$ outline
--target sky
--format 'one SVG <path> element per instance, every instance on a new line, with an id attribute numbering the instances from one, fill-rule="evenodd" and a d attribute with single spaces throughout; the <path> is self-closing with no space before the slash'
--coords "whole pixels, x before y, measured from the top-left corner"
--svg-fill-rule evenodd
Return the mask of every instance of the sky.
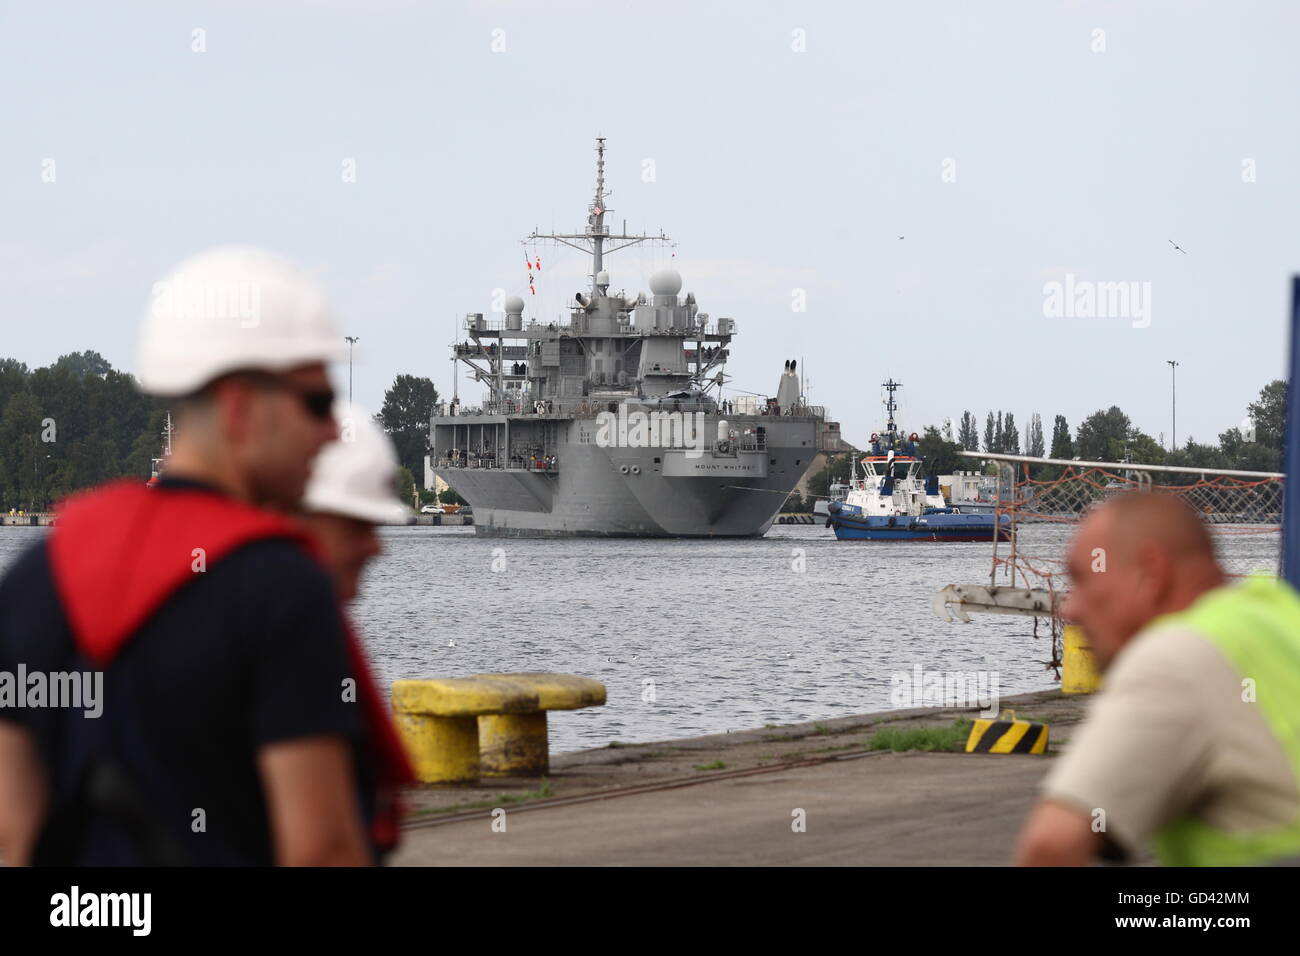
<path id="1" fill-rule="evenodd" d="M 1177 365 L 1177 438 L 1207 441 L 1240 422 L 1263 384 L 1285 375 L 1291 274 L 1300 272 L 1299 5 L 1284 3 L 955 2 L 599 3 L 230 0 L 220 3 L 161 2 L 5 4 L 0 10 L 4 145 L 0 158 L 0 353 L 39 367 L 70 351 L 97 350 L 117 367 L 136 370 L 136 336 L 152 284 L 177 262 L 211 245 L 251 242 L 300 260 L 325 284 L 345 333 L 356 336 L 355 401 L 376 411 L 396 374 L 428 375 L 444 394 L 453 388 L 449 347 L 466 312 L 490 312 L 503 293 L 524 295 L 529 318 L 556 319 L 589 270 L 578 253 L 543 247 L 535 295 L 529 293 L 521 240 L 533 229 L 580 230 L 594 185 L 594 137 L 605 136 L 612 225 L 669 234 L 673 247 L 628 249 L 607 259 L 614 289 L 648 292 L 648 275 L 670 260 L 707 314 L 736 319 L 731 387 L 774 395 L 784 360 L 797 358 L 817 402 L 859 446 L 882 421 L 882 381 L 902 382 L 900 423 L 910 430 L 996 409 L 1070 422 L 1117 404 L 1148 434 L 1170 440 L 1172 359 Z M 1090 311 L 1084 296 L 1119 283 L 1130 296 Z M 1053 307 L 1053 282 L 1072 292 L 1065 308 Z M 461 401 L 475 401 L 481 387 L 462 380 Z"/>

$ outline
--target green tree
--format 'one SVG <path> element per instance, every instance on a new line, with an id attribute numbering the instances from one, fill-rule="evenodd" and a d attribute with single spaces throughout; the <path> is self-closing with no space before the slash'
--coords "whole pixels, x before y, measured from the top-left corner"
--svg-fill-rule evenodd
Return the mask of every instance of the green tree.
<path id="1" fill-rule="evenodd" d="M 1019 434 L 1015 422 L 1013 413 L 1007 412 L 1003 421 L 1002 452 L 1010 454 L 1020 454 Z"/>
<path id="2" fill-rule="evenodd" d="M 1081 423 L 1077 432 L 1077 455 L 1085 460 L 1118 461 L 1122 459 L 1131 427 L 1131 420 L 1116 406 L 1111 406 L 1108 410 L 1095 412 Z"/>
<path id="3" fill-rule="evenodd" d="M 1064 460 L 1072 460 L 1075 456 L 1073 443 L 1070 430 L 1066 418 L 1061 415 L 1056 415 L 1054 425 L 1049 457 Z"/>
<path id="4" fill-rule="evenodd" d="M 1226 457 L 1219 447 L 1197 443 L 1190 435 L 1185 445 L 1167 454 L 1164 462 L 1170 466 L 1198 468 L 1227 468 Z M 1187 485 L 1194 484 L 1200 480 L 1200 476 L 1192 474 L 1169 473 L 1159 476 L 1159 482 L 1176 485 Z"/>
<path id="5" fill-rule="evenodd" d="M 440 492 L 439 499 L 443 504 L 461 505 L 465 505 L 469 503 L 453 489 L 449 487 Z"/>
<path id="6" fill-rule="evenodd" d="M 1163 447 L 1152 437 L 1134 427 L 1129 434 L 1126 445 L 1126 453 L 1133 462 L 1149 464 L 1160 464 L 1166 461 L 1167 453 Z"/>
<path id="7" fill-rule="evenodd" d="M 1045 444 L 1041 416 L 1037 413 L 1033 413 L 1029 425 L 1026 444 L 1026 454 L 1032 457 L 1045 457 Z"/>
<path id="8" fill-rule="evenodd" d="M 397 450 L 400 462 L 416 479 L 419 487 L 423 487 L 424 459 L 432 450 L 430 442 L 430 422 L 433 410 L 439 399 L 436 389 L 431 379 L 402 374 L 397 376 L 392 387 L 387 390 L 381 410 L 376 419 L 392 440 Z"/>
<path id="9" fill-rule="evenodd" d="M 55 370 L 67 371 L 79 380 L 83 380 L 88 376 L 103 378 L 113 371 L 113 366 L 96 351 L 85 351 L 80 353 L 70 353 L 59 357 L 51 368 Z"/>
<path id="10" fill-rule="evenodd" d="M 0 446 L 4 451 L 0 480 L 3 484 L 3 503 L 5 510 L 38 511 L 45 507 L 52 469 L 46 442 L 42 441 L 42 416 L 38 402 L 29 392 L 23 391 L 12 396 L 0 416 Z"/>
<path id="11" fill-rule="evenodd" d="M 964 450 L 975 451 L 980 450 L 978 424 L 975 416 L 969 411 L 964 411 L 961 418 L 958 431 L 958 442 Z"/>
<path id="12" fill-rule="evenodd" d="M 999 437 L 995 420 L 994 414 L 991 410 L 987 415 L 984 430 L 984 450 L 990 453 L 994 453 L 998 451 L 997 442 Z"/>
<path id="13" fill-rule="evenodd" d="M 832 483 L 847 481 L 850 474 L 852 462 L 861 452 L 851 448 L 848 452 L 828 456 L 826 465 L 818 472 L 809 478 L 807 484 L 809 498 L 825 498 L 829 496 L 829 488 Z"/>
<path id="14" fill-rule="evenodd" d="M 1275 380 L 1261 389 L 1259 400 L 1248 405 L 1248 413 L 1255 426 L 1255 441 L 1264 447 L 1282 451 L 1286 426 L 1287 384 L 1284 380 Z"/>
<path id="15" fill-rule="evenodd" d="M 13 395 L 17 393 L 28 389 L 29 369 L 25 364 L 10 358 L 0 359 L 0 410 L 4 409 Z"/>
<path id="16" fill-rule="evenodd" d="M 918 444 L 918 451 L 925 461 L 926 473 L 930 475 L 950 474 L 954 471 L 967 468 L 967 459 L 960 455 L 961 447 L 958 443 L 945 439 L 939 429 L 934 426 L 927 426 Z"/>
<path id="17" fill-rule="evenodd" d="M 398 484 L 398 495 L 400 500 L 405 504 L 409 506 L 413 503 L 416 497 L 416 484 L 412 473 L 407 467 L 403 466 L 399 469 Z"/>
<path id="18" fill-rule="evenodd" d="M 1220 448 L 1226 468 L 1242 470 L 1278 472 L 1282 470 L 1281 449 L 1268 447 L 1256 441 L 1246 441 L 1239 427 L 1232 427 L 1221 433 L 1219 437 Z"/>

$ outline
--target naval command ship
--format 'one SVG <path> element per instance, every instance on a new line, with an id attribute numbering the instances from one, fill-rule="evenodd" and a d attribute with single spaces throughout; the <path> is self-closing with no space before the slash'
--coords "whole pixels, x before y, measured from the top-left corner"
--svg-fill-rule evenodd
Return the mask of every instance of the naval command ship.
<path id="1" fill-rule="evenodd" d="M 522 297 L 505 299 L 503 319 L 472 312 L 465 318 L 466 339 L 454 345 L 454 355 L 488 391 L 480 407 L 461 407 L 458 399 L 437 408 L 431 422 L 432 470 L 472 506 L 478 535 L 503 536 L 752 537 L 764 535 L 820 450 L 838 450 L 838 425 L 826 422 L 822 408 L 805 404 L 794 361 L 787 361 L 773 399 L 746 395 L 720 399 L 736 321 L 699 312 L 693 293 L 681 297 L 682 276 L 665 268 L 650 276 L 650 294 L 612 294 L 603 256 L 638 243 L 667 241 L 667 237 L 613 233 L 606 223 L 605 141 L 598 137 L 595 192 L 584 232 L 532 234 L 523 241 L 549 240 L 591 255 L 591 290 L 574 294 L 568 323 L 527 320 Z"/>

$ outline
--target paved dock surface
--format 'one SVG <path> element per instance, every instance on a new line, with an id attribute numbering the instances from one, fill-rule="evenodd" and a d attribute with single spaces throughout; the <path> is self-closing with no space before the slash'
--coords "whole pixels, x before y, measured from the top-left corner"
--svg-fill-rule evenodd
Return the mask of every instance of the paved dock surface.
<path id="1" fill-rule="evenodd" d="M 1053 757 L 882 751 L 859 757 L 878 728 L 941 725 L 969 711 L 928 710 L 888 713 L 641 746 L 581 752 L 555 759 L 548 782 L 500 780 L 479 788 L 423 788 L 413 793 L 417 820 L 437 821 L 453 814 L 468 817 L 408 831 L 394 865 L 999 865 L 1009 863 L 1014 840 Z M 1081 717 L 1084 700 L 1052 691 L 1003 701 L 1027 716 L 1048 720 L 1055 752 Z M 627 796 L 620 791 L 637 786 L 668 786 Z M 789 768 L 783 765 L 799 761 L 830 761 Z M 792 827 L 801 809 L 805 832 Z M 596 795 L 604 798 L 546 805 Z"/>

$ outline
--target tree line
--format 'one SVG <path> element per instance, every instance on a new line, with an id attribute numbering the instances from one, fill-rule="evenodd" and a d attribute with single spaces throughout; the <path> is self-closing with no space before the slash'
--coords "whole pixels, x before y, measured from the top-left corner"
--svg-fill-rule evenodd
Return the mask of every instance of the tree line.
<path id="1" fill-rule="evenodd" d="M 0 359 L 0 510 L 47 511 L 53 502 L 73 492 L 109 480 L 131 475 L 149 478 L 152 458 L 159 456 L 166 410 L 158 401 L 140 392 L 131 374 L 116 370 L 96 351 L 63 355 L 50 366 L 33 369 L 15 359 Z"/>
<path id="2" fill-rule="evenodd" d="M 44 512 L 69 494 L 116 478 L 133 477 L 145 482 L 151 474 L 153 460 L 162 457 L 167 409 L 165 400 L 142 394 L 133 375 L 116 369 L 96 351 L 65 354 L 49 366 L 33 369 L 13 358 L 0 359 L 0 511 Z M 415 488 L 426 502 L 433 494 L 424 488 L 423 456 L 429 452 L 429 420 L 439 395 L 430 379 L 400 374 L 386 393 L 383 405 L 375 419 L 395 443 L 403 472 L 404 500 L 410 501 Z"/>
<path id="3" fill-rule="evenodd" d="M 955 443 L 959 449 L 1081 461 L 1129 461 L 1143 464 L 1281 472 L 1286 415 L 1287 386 L 1284 380 L 1274 380 L 1262 388 L 1256 401 L 1248 403 L 1246 411 L 1252 435 L 1236 425 L 1218 434 L 1216 442 L 1199 442 L 1190 434 L 1181 446 L 1169 450 L 1136 426 L 1117 405 L 1096 411 L 1083 420 L 1072 435 L 1065 416 L 1055 415 L 1050 446 L 1046 446 L 1041 418 L 1035 413 L 1025 429 L 1023 447 L 1011 412 L 987 413 L 981 443 L 975 416 L 969 411 L 963 413 Z"/>
<path id="4" fill-rule="evenodd" d="M 1108 461 L 1184 467 L 1282 472 L 1286 420 L 1287 382 L 1276 379 L 1265 386 L 1246 409 L 1253 435 L 1236 426 L 1219 433 L 1216 442 L 1199 442 L 1191 435 L 1177 448 L 1170 450 L 1135 426 L 1129 416 L 1116 406 L 1098 410 L 1085 418 L 1072 433 L 1065 416 L 1055 414 L 1049 444 L 1040 414 L 1032 414 L 1022 433 L 1012 412 L 990 411 L 985 416 L 982 430 L 974 412 L 963 411 L 954 435 L 951 420 L 924 428 L 918 450 L 926 460 L 928 474 L 941 474 L 978 469 L 978 461 L 958 454 L 962 451 L 1015 454 L 1079 462 Z M 852 459 L 862 453 L 855 449 L 846 455 L 834 457 L 823 470 L 808 481 L 811 495 L 827 496 L 830 484 L 847 479 Z M 1029 467 L 1031 477 L 1048 480 L 1063 471 L 1063 466 L 1038 465 Z M 1160 478 L 1163 483 L 1176 484 L 1195 480 L 1195 476 L 1169 476 Z"/>

